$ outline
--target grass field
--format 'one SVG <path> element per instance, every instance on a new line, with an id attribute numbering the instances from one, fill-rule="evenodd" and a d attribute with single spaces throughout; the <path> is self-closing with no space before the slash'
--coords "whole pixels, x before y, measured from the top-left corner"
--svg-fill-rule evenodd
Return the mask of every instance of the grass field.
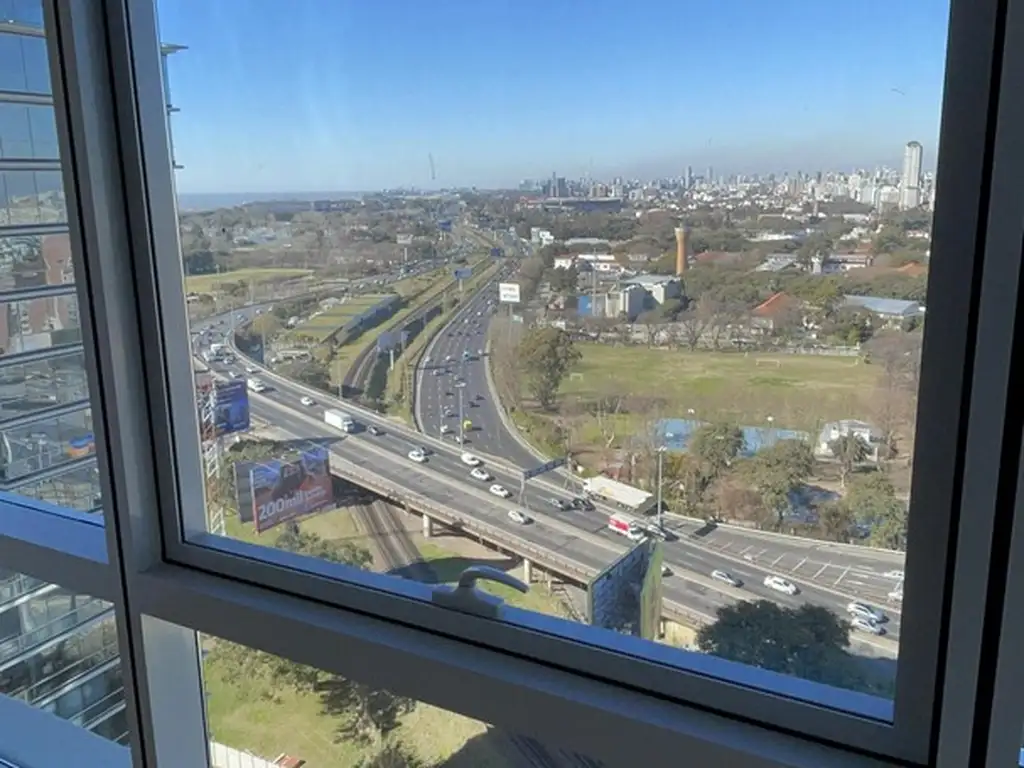
<path id="1" fill-rule="evenodd" d="M 312 270 L 293 268 L 247 268 L 206 275 L 189 276 L 185 278 L 185 287 L 187 292 L 202 293 L 207 293 L 216 289 L 218 285 L 245 282 L 262 283 L 308 276 L 312 274 Z"/>
<path id="2" fill-rule="evenodd" d="M 342 303 L 332 307 L 307 320 L 292 331 L 293 336 L 310 338 L 319 343 L 326 340 L 341 329 L 353 318 L 366 311 L 386 298 L 387 294 L 368 294 L 366 295 L 352 296 Z"/>
<path id="3" fill-rule="evenodd" d="M 577 345 L 584 358 L 562 384 L 560 400 L 567 405 L 576 401 L 589 402 L 614 394 L 645 401 L 638 404 L 645 413 L 668 417 L 687 418 L 692 408 L 694 418 L 710 420 L 720 418 L 751 426 L 765 425 L 770 415 L 778 428 L 811 429 L 825 421 L 846 418 L 867 418 L 870 399 L 880 370 L 855 358 L 803 355 L 771 355 L 702 351 L 693 352 L 585 343 Z"/>

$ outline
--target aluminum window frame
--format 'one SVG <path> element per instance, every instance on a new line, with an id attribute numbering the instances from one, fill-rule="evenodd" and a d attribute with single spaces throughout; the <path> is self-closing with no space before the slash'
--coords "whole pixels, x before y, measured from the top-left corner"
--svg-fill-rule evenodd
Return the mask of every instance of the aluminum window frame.
<path id="1" fill-rule="evenodd" d="M 970 721 L 936 713 L 955 694 L 948 671 L 960 664 L 976 670 L 983 649 L 971 633 L 947 655 L 944 630 L 986 603 L 994 575 L 967 555 L 983 551 L 984 535 L 953 542 L 961 484 L 972 503 L 971 520 L 994 530 L 999 495 L 984 493 L 993 476 L 988 458 L 1013 448 L 973 424 L 996 425 L 1007 411 L 1007 381 L 985 388 L 978 374 L 969 385 L 972 356 L 1008 371 L 1010 354 L 998 332 L 974 350 L 967 325 L 981 296 L 999 290 L 1014 262 L 1004 250 L 994 254 L 982 286 L 980 260 L 941 258 L 932 279 L 966 289 L 939 294 L 929 318 L 921 412 L 949 412 L 973 393 L 971 432 L 952 441 L 938 419 L 920 422 L 916 464 L 955 470 L 927 477 L 915 471 L 914 508 L 936 509 L 927 528 L 912 518 L 904 627 L 919 661 L 899 664 L 898 688 L 918 695 L 898 698 L 892 727 L 680 671 L 685 685 L 666 686 L 661 666 L 543 634 L 546 617 L 529 615 L 516 628 L 448 612 L 420 602 L 422 585 L 387 582 L 375 574 L 351 574 L 341 583 L 336 568 L 228 540 L 204 546 L 205 510 L 199 484 L 179 481 L 198 475 L 201 466 L 180 269 L 164 92 L 156 29 L 153 0 L 46 0 L 55 93 L 73 252 L 85 262 L 78 279 L 80 303 L 90 310 L 83 326 L 104 488 L 108 561 L 74 561 L 109 593 L 117 611 L 134 758 L 137 765 L 203 764 L 205 752 L 204 709 L 195 630 L 204 631 L 390 689 L 499 726 L 523 730 L 611 761 L 657 762 L 658 756 L 685 749 L 697 764 L 792 765 L 884 765 L 895 759 L 926 765 L 935 757 L 940 723 L 945 737 L 971 745 Z M 1004 1 L 953 0 L 943 115 L 943 156 L 940 208 L 958 216 L 935 221 L 938 252 L 978 252 L 990 230 L 1014 231 L 1013 213 L 986 212 L 996 90 L 989 87 L 1000 60 Z M 58 583 L 56 558 L 42 557 L 26 531 L 5 533 L 0 514 L 0 558 L 12 552 L 25 573 Z M 447 671 L 444 686 L 431 685 L 422 671 L 427 662 Z M 945 573 L 956 562 L 956 590 Z M 736 666 L 704 657 L 709 668 Z M 942 574 L 941 591 L 928 580 Z M 298 631 L 280 632 L 281 620 Z M 748 670 L 758 680 L 771 673 Z"/>
<path id="2" fill-rule="evenodd" d="M 775 692 L 741 688 L 763 675 L 756 670 L 738 674 L 734 665 L 707 658 L 694 660 L 690 670 L 666 675 L 664 666 L 558 638 L 445 612 L 406 598 L 423 595 L 417 586 L 396 584 L 382 590 L 381 578 L 348 573 L 343 581 L 333 578 L 345 571 L 304 562 L 260 548 L 208 538 L 200 485 L 190 479 L 200 477 L 187 326 L 184 317 L 164 89 L 132 85 L 161 83 L 159 44 L 150 0 L 112 2 L 124 12 L 117 27 L 128 39 L 112 44 L 127 183 L 140 183 L 128 196 L 133 226 L 140 318 L 151 399 L 151 416 L 159 460 L 161 497 L 176 501 L 181 517 L 167 515 L 173 504 L 162 505 L 163 543 L 167 561 L 329 602 L 335 605 L 514 653 L 527 642 L 533 658 L 682 701 L 853 746 L 869 743 L 888 756 L 923 762 L 931 751 L 946 625 L 964 599 L 950 605 L 946 575 L 961 486 L 972 455 L 990 457 L 1003 447 L 999 433 L 974 430 L 968 439 L 964 414 L 955 430 L 935 419 L 919 419 L 912 509 L 930 509 L 930 525 L 923 527 L 912 517 L 903 639 L 916 653 L 899 664 L 893 724 L 813 706 L 777 696 Z M 981 248 L 985 242 L 988 179 L 985 164 L 990 157 L 996 92 L 989 87 L 999 62 L 1003 7 L 997 0 L 979 4 L 953 0 L 943 115 L 944 132 L 934 246 L 939 258 L 933 270 L 920 413 L 957 413 L 968 402 L 977 308 L 980 301 Z M 998 424 L 1005 410 L 1006 392 L 997 388 L 969 405 L 971 417 Z M 1009 364 L 1006 346 L 987 349 L 984 359 L 998 368 Z M 995 518 L 994 498 L 983 498 L 989 505 L 971 516 Z M 984 590 L 972 594 L 969 604 L 984 605 Z M 836 691 L 834 700 L 852 703 L 855 695 Z M 958 212 L 957 228 L 944 224 L 950 211 Z M 710 667 L 718 667 L 722 680 L 705 677 Z M 990 479 L 981 468 L 972 488 Z M 979 259 L 954 258 L 962 252 L 979 252 Z M 544 618 L 526 625 L 541 628 Z M 983 571 L 978 586 L 988 583 Z"/>

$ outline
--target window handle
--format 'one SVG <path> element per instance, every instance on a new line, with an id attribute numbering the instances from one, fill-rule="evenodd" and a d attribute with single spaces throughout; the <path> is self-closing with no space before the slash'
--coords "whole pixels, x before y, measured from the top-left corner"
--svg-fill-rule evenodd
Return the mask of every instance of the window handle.
<path id="1" fill-rule="evenodd" d="M 504 602 L 501 598 L 476 589 L 477 580 L 487 580 L 497 582 L 523 593 L 528 592 L 528 585 L 503 571 L 493 567 L 480 565 L 469 567 L 462 571 L 456 587 L 444 586 L 434 588 L 431 601 L 437 605 L 454 610 L 487 618 L 500 619 Z"/>

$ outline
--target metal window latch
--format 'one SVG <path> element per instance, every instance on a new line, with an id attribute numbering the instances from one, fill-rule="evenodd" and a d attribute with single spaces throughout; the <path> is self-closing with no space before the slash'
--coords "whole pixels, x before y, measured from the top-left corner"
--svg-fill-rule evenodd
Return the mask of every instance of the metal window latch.
<path id="1" fill-rule="evenodd" d="M 493 567 L 480 565 L 467 568 L 461 572 L 456 587 L 446 586 L 437 587 L 433 590 L 432 602 L 437 605 L 454 610 L 483 617 L 496 619 L 500 618 L 504 602 L 501 598 L 476 589 L 476 582 L 482 579 L 500 583 L 526 594 L 529 589 L 528 585 L 503 571 Z"/>

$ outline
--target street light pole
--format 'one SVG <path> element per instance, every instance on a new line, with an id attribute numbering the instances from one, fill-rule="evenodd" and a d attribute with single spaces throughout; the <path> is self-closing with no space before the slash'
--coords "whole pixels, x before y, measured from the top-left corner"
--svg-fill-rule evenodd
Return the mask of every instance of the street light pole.
<path id="1" fill-rule="evenodd" d="M 657 474 L 657 499 L 658 525 L 659 529 L 663 528 L 663 493 L 662 489 L 663 467 L 663 458 L 665 447 L 661 445 L 658 449 Z"/>
<path id="2" fill-rule="evenodd" d="M 460 445 L 464 444 L 464 428 L 463 405 L 463 388 L 459 386 L 458 390 L 459 412 L 459 425 Z"/>

